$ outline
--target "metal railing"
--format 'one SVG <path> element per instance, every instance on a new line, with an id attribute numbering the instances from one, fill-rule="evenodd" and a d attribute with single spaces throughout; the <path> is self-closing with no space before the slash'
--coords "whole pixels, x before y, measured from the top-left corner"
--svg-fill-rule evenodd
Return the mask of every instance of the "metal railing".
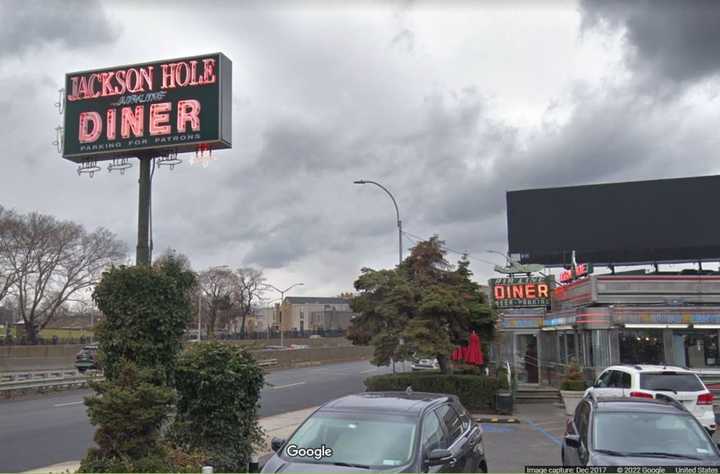
<path id="1" fill-rule="evenodd" d="M 42 370 L 26 371 L 4 372 L 0 373 L 0 393 L 6 397 L 10 396 L 16 392 L 25 392 L 33 390 L 43 391 L 51 389 L 74 388 L 80 388 L 88 386 L 89 382 L 94 381 L 101 381 L 105 379 L 102 371 L 92 370 L 87 370 L 81 374 L 75 369 L 55 369 L 53 370 Z M 279 363 L 277 359 L 264 359 L 257 362 L 258 366 L 265 368 L 276 367 Z"/>
<path id="2" fill-rule="evenodd" d="M 257 362 L 257 365 L 261 367 L 270 367 L 278 365 L 278 360 L 276 359 L 262 359 Z"/>
<path id="3" fill-rule="evenodd" d="M 51 389 L 76 388 L 80 388 L 88 386 L 89 382 L 105 380 L 101 371 L 86 371 L 83 375 L 73 369 L 61 369 L 59 370 L 12 372 L 0 373 L 0 393 L 7 397 L 11 397 L 15 392 L 42 391 Z"/>

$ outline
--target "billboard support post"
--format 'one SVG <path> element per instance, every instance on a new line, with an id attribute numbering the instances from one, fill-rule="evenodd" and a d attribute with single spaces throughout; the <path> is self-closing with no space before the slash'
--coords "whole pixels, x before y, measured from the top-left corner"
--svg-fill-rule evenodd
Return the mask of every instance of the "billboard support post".
<path id="1" fill-rule="evenodd" d="M 148 156 L 141 156 L 138 158 L 140 163 L 139 182 L 138 221 L 138 231 L 136 255 L 136 266 L 149 266 L 151 261 L 149 235 L 151 204 L 151 184 L 150 169 L 152 157 Z"/>

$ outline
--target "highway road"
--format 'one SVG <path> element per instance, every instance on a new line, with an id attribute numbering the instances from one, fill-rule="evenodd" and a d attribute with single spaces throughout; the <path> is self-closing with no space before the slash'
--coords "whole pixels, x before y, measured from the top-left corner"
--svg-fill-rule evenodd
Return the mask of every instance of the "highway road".
<path id="1" fill-rule="evenodd" d="M 91 393 L 88 389 L 48 395 L 28 400 L 12 400 L 0 401 L 0 472 L 15 472 L 44 467 L 58 463 L 81 459 L 92 442 L 94 427 L 90 425 L 82 398 Z M 353 362 L 283 370 L 269 373 L 265 380 L 273 386 L 266 387 L 262 392 L 260 416 L 265 417 L 318 405 L 326 401 L 348 394 L 364 391 L 363 381 L 367 376 L 391 372 L 390 368 L 384 367 L 378 368 L 365 361 Z"/>

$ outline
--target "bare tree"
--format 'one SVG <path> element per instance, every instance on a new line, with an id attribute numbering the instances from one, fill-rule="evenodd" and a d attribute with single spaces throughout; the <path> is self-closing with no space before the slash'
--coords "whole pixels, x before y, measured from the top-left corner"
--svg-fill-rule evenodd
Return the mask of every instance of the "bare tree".
<path id="1" fill-rule="evenodd" d="M 72 301 L 75 295 L 94 286 L 105 268 L 124 259 L 126 254 L 125 245 L 111 232 L 102 228 L 90 233 L 76 223 L 57 220 L 51 216 L 33 213 L 26 216 L 16 216 L 2 238 L 4 242 L 0 250 L 16 277 L 11 288 L 17 301 L 18 311 L 24 323 L 27 336 L 31 342 L 37 343 L 39 332 L 51 321 L 63 304 Z"/>
<path id="2" fill-rule="evenodd" d="M 229 314 L 234 305 L 234 300 L 233 295 L 237 286 L 237 276 L 230 269 L 220 268 L 211 268 L 201 273 L 198 280 L 200 290 L 206 302 L 208 309 L 208 314 L 202 318 L 207 321 L 206 326 L 208 339 L 213 339 L 215 334 L 215 329 L 219 318 Z"/>
<path id="3" fill-rule="evenodd" d="M 15 231 L 15 227 L 19 225 L 20 221 L 19 217 L 13 212 L 7 210 L 0 206 L 0 303 L 7 296 L 14 284 L 17 278 L 17 273 L 9 257 L 14 251 L 12 246 L 10 237 Z"/>
<path id="4" fill-rule="evenodd" d="M 261 270 L 250 268 L 240 268 L 236 271 L 237 279 L 237 285 L 234 297 L 238 308 L 238 312 L 241 319 L 240 336 L 244 338 L 246 331 L 246 320 L 248 315 L 252 314 L 254 309 L 260 301 L 266 288 L 265 283 L 265 279 Z"/>

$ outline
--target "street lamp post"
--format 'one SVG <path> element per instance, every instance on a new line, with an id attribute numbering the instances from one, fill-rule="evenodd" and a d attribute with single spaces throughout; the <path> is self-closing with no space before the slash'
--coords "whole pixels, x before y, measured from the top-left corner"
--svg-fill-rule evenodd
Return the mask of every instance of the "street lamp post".
<path id="1" fill-rule="evenodd" d="M 399 264 L 403 263 L 402 262 L 402 223 L 400 218 L 399 209 L 396 201 L 394 197 L 389 190 L 379 183 L 369 180 L 358 180 L 353 182 L 356 184 L 372 184 L 377 186 L 383 190 L 391 199 L 394 205 L 396 211 L 398 232 L 399 254 Z"/>
<path id="2" fill-rule="evenodd" d="M 398 232 L 399 254 L 399 264 L 402 264 L 402 223 L 400 218 L 399 209 L 396 201 L 394 197 L 386 187 L 377 182 L 369 180 L 357 180 L 353 183 L 362 185 L 367 184 L 372 184 L 382 189 L 391 199 L 394 205 L 396 212 Z M 392 366 L 393 374 L 396 374 L 395 367 L 395 362 L 393 357 L 392 362 Z"/>
<path id="3" fill-rule="evenodd" d="M 284 336 L 282 325 L 282 310 L 284 298 L 285 293 L 291 289 L 297 286 L 304 286 L 304 283 L 300 282 L 301 283 L 296 283 L 285 289 L 281 290 L 274 286 L 269 284 L 264 285 L 273 289 L 281 294 L 281 299 L 279 309 L 279 319 L 280 341 L 280 345 L 284 347 L 284 339 L 283 334 Z"/>

